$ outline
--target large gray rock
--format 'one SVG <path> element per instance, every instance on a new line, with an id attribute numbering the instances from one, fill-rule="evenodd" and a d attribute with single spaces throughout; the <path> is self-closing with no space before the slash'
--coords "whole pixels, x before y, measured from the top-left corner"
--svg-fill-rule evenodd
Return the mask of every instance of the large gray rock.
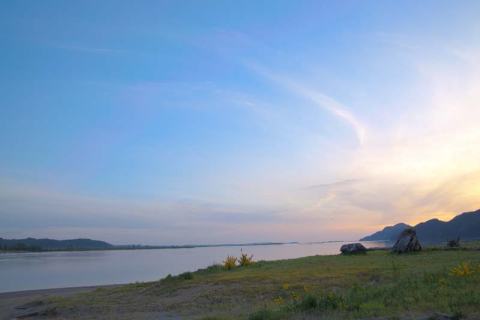
<path id="1" fill-rule="evenodd" d="M 400 235 L 398 239 L 392 249 L 392 252 L 397 253 L 404 253 L 420 251 L 422 250 L 422 247 L 417 237 L 415 229 L 411 228 L 406 228 Z"/>
<path id="2" fill-rule="evenodd" d="M 353 243 L 349 244 L 346 244 L 341 246 L 340 250 L 342 253 L 343 254 L 351 254 L 366 253 L 367 249 L 360 243 Z"/>

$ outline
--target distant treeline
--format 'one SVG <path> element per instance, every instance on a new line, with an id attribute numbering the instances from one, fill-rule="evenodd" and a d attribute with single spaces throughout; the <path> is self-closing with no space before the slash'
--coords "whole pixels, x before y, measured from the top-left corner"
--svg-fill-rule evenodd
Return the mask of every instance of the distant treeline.
<path id="1" fill-rule="evenodd" d="M 48 239 L 36 239 L 32 238 L 18 239 L 6 239 L 0 238 L 0 250 L 5 251 L 27 251 L 31 252 L 46 251 L 63 251 L 86 250 L 102 250 L 115 248 L 114 246 L 106 242 L 102 241 L 87 239 L 58 240 Z"/>
<path id="2" fill-rule="evenodd" d="M 52 239 L 37 239 L 33 238 L 19 239 L 6 239 L 0 238 L 0 251 L 17 252 L 30 252 L 53 251 L 75 251 L 98 250 L 134 250 L 157 249 L 180 249 L 189 248 L 212 247 L 250 246 L 267 245 L 279 245 L 286 244 L 288 243 L 275 242 L 236 244 L 218 244 L 204 245 L 200 244 L 151 246 L 152 245 L 113 245 L 103 241 L 88 239 L 56 240 Z"/>
<path id="3" fill-rule="evenodd" d="M 0 245 L 0 251 L 12 251 L 16 252 L 21 251 L 34 252 L 38 252 L 43 251 L 41 247 L 32 245 L 28 245 L 24 243 L 17 243 L 13 245 L 5 245 L 7 244 Z"/>

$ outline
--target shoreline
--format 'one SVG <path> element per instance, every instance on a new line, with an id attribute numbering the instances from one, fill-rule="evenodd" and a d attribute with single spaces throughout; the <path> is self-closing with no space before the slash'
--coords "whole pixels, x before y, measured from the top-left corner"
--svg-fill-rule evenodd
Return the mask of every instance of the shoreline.
<path id="1" fill-rule="evenodd" d="M 88 286 L 66 287 L 61 287 L 55 288 L 23 290 L 16 291 L 0 292 L 0 301 L 3 299 L 19 298 L 36 295 L 64 295 L 75 294 L 75 293 L 92 291 L 101 288 L 111 288 L 120 286 L 125 285 L 129 285 L 128 284 L 121 284 L 99 285 Z"/>
<path id="2" fill-rule="evenodd" d="M 86 292 L 102 288 L 111 288 L 129 285 L 137 282 L 132 281 L 132 282 L 109 284 L 105 284 L 86 286 L 62 287 L 39 289 L 30 289 L 14 291 L 0 292 L 0 300 L 16 297 L 20 297 L 36 295 L 66 295 L 73 294 L 85 291 Z M 443 248 L 429 247 L 427 246 L 423 251 L 480 251 L 480 248 L 471 248 L 467 247 L 453 248 Z M 382 251 L 387 251 L 391 250 L 391 247 L 373 247 L 367 248 L 367 252 Z M 259 261 L 277 262 L 287 260 L 293 260 L 311 257 L 314 257 L 312 256 L 284 259 L 268 260 L 261 260 Z M 341 255 L 340 253 L 336 254 L 327 254 L 315 255 L 321 257 Z M 155 280 L 139 281 L 137 283 L 148 283 L 157 281 L 162 279 Z M 203 269 L 202 268 L 188 272 L 196 272 Z"/>
<path id="3" fill-rule="evenodd" d="M 100 288 L 104 288 L 127 285 L 137 282 L 147 283 L 156 281 L 161 279 L 168 275 L 165 275 L 160 278 L 156 277 L 151 279 L 140 281 L 115 282 L 108 284 L 94 284 L 83 286 L 84 285 L 76 286 L 62 286 L 50 288 L 41 288 L 23 289 L 11 291 L 0 291 L 0 300 L 16 296 L 43 294 L 53 295 L 55 292 L 62 293 L 72 291 L 84 290 Z M 267 261 L 272 261 L 287 260 L 303 258 L 315 255 L 323 256 L 327 256 L 340 254 L 340 252 L 332 254 L 326 253 L 318 254 L 314 254 L 297 257 L 285 258 L 279 258 L 272 260 L 264 260 Z M 377 247 L 367 248 L 368 251 L 384 250 L 389 248 Z M 16 252 L 19 254 L 42 254 L 47 252 Z M 332 243 L 336 243 L 338 242 L 343 243 L 343 241 L 331 241 L 329 242 L 323 242 L 311 243 L 313 244 Z M 203 267 L 198 267 L 197 269 L 187 270 L 190 272 L 195 272 L 208 266 L 207 264 Z M 67 252 L 76 252 L 74 251 L 47 251 L 51 253 L 54 252 L 58 253 Z M 105 251 L 103 250 L 85 250 L 80 252 L 93 251 Z M 112 250 L 114 251 L 132 251 L 126 248 L 126 250 Z M 289 243 L 289 245 L 297 245 L 302 243 Z M 271 246 L 274 244 L 269 244 L 266 246 Z M 260 244 L 256 244 L 255 246 L 260 246 Z M 195 247 L 198 248 L 206 248 L 204 247 Z M 176 272 L 171 274 L 176 275 Z M 113 251 L 111 250 L 104 250 L 107 251 Z M 177 272 L 181 274 L 181 271 Z"/>
<path id="4" fill-rule="evenodd" d="M 194 319 L 200 316 L 222 319 L 227 315 L 233 319 L 243 319 L 261 311 L 270 315 L 283 315 L 283 319 L 299 316 L 303 309 L 291 308 L 306 305 L 297 301 L 314 301 L 316 306 L 312 312 L 319 316 L 334 312 L 336 316 L 331 319 L 343 319 L 345 315 L 350 315 L 352 306 L 357 306 L 363 318 L 370 319 L 372 315 L 388 315 L 393 310 L 397 316 L 403 318 L 405 312 L 400 309 L 390 309 L 389 305 L 384 303 L 385 297 L 402 297 L 411 291 L 409 283 L 413 281 L 418 284 L 421 296 L 432 313 L 426 314 L 422 304 L 412 305 L 417 319 L 425 319 L 435 312 L 453 312 L 450 308 L 450 302 L 458 303 L 471 316 L 478 311 L 477 305 L 464 297 L 478 286 L 479 277 L 475 274 L 467 281 L 459 281 L 458 276 L 450 272 L 464 261 L 469 261 L 474 266 L 480 266 L 480 259 L 474 247 L 463 250 L 438 249 L 424 250 L 417 254 L 403 255 L 391 255 L 385 250 L 373 249 L 362 255 L 319 255 L 282 260 L 258 261 L 251 266 L 237 267 L 232 270 L 221 268 L 200 269 L 192 272 L 190 277 L 175 276 L 158 281 L 150 281 L 134 284 L 121 284 L 29 290 L 0 293 L 0 320 L 9 320 L 19 318 L 46 319 L 138 319 Z M 325 309 L 321 303 L 326 293 L 343 302 L 332 309 Z M 440 280 L 443 289 L 440 293 L 435 290 Z M 352 284 L 361 286 L 363 290 L 357 291 Z M 345 297 L 354 297 L 354 300 L 341 300 Z M 371 310 L 373 304 L 376 310 Z"/>
<path id="5" fill-rule="evenodd" d="M 468 316 L 477 315 L 480 294 L 465 298 L 478 287 L 480 273 L 471 275 L 468 281 L 459 281 L 458 275 L 451 273 L 465 260 L 473 266 L 480 266 L 480 256 L 472 250 L 424 250 L 417 254 L 403 255 L 392 255 L 384 250 L 372 250 L 362 255 L 311 256 L 300 258 L 257 262 L 251 266 L 237 267 L 231 270 L 220 268 L 201 269 L 193 272 L 188 277 L 176 276 L 157 281 L 123 285 L 92 286 L 34 290 L 0 293 L 0 320 L 9 320 L 17 318 L 46 319 L 117 319 L 121 320 L 142 319 L 200 319 L 200 317 L 215 319 L 246 319 L 260 312 L 270 317 L 260 319 L 299 319 L 304 311 L 312 312 L 312 316 L 332 315 L 332 319 L 343 319 L 352 315 L 352 310 L 356 310 L 355 318 L 370 319 L 374 317 L 394 315 L 402 319 L 406 316 L 404 308 L 408 307 L 412 312 L 413 319 L 426 319 L 438 312 L 450 315 L 456 312 L 450 307 L 453 302 Z M 399 299 L 411 293 L 411 282 L 418 286 L 417 303 Z M 325 298 L 341 301 L 341 303 L 324 307 Z M 384 299 L 393 299 L 402 303 L 393 308 Z M 437 290 L 440 284 L 442 291 Z"/>
<path id="6" fill-rule="evenodd" d="M 75 294 L 92 292 L 99 288 L 111 288 L 119 285 L 107 285 L 105 286 L 96 286 L 74 287 L 57 288 L 47 289 L 28 290 L 8 292 L 0 293 L 0 319 L 5 320 L 15 319 L 19 317 L 24 316 L 30 312 L 30 308 L 35 306 L 37 302 L 50 297 L 67 297 L 75 295 Z"/>
<path id="7" fill-rule="evenodd" d="M 135 283 L 144 283 L 155 282 L 164 278 L 159 279 L 155 279 L 143 281 L 133 281 L 122 283 L 105 284 L 81 286 L 72 286 L 38 289 L 29 289 L 12 291 L 0 292 L 0 301 L 3 299 L 7 299 L 15 297 L 19 297 L 37 295 L 67 295 L 85 291 L 92 291 L 101 288 L 111 288 L 129 285 Z M 480 251 L 480 247 L 465 247 L 453 248 L 429 246 L 424 247 L 424 251 Z M 261 261 L 276 262 L 286 260 L 293 260 L 311 257 L 314 256 L 319 256 L 323 257 L 341 255 L 341 253 L 336 254 L 323 254 L 282 259 L 268 260 L 259 260 Z M 366 248 L 367 252 L 384 251 L 389 251 L 392 247 L 374 247 Z M 200 269 L 188 271 L 191 272 L 196 272 L 204 268 L 198 268 Z M 377 242 L 376 240 L 371 242 Z"/>

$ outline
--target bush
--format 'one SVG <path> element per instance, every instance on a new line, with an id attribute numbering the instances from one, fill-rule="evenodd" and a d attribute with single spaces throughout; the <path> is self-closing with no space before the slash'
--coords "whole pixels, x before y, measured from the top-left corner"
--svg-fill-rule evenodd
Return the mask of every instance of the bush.
<path id="1" fill-rule="evenodd" d="M 451 274 L 453 275 L 461 277 L 466 277 L 471 275 L 474 273 L 474 269 L 469 262 L 462 262 L 457 266 L 453 268 L 452 267 Z"/>
<path id="2" fill-rule="evenodd" d="M 254 313 L 249 316 L 248 320 L 274 320 L 281 319 L 282 317 L 282 315 L 280 311 L 275 311 L 264 309 L 265 310 L 261 310 Z"/>
<path id="3" fill-rule="evenodd" d="M 234 268 L 236 266 L 237 258 L 232 256 L 227 256 L 227 258 L 223 261 L 223 265 L 225 269 L 230 270 Z"/>
<path id="4" fill-rule="evenodd" d="M 199 271 L 197 272 L 204 273 L 213 273 L 218 272 L 224 270 L 223 266 L 220 264 L 214 264 L 202 269 L 197 270 Z"/>
<path id="5" fill-rule="evenodd" d="M 305 311 L 316 309 L 318 305 L 317 299 L 314 296 L 310 295 L 306 295 L 301 301 L 298 306 L 299 309 Z"/>
<path id="6" fill-rule="evenodd" d="M 452 248 L 456 248 L 460 247 L 460 238 L 456 238 L 458 239 L 449 240 L 447 243 L 447 247 Z"/>
<path id="7" fill-rule="evenodd" d="M 341 308 L 345 305 L 344 299 L 342 296 L 338 295 L 333 292 L 321 296 L 318 300 L 318 305 L 319 309 L 324 310 L 336 310 Z"/>
<path id="8" fill-rule="evenodd" d="M 181 274 L 178 277 L 184 280 L 192 280 L 194 277 L 192 272 L 185 272 Z"/>
<path id="9" fill-rule="evenodd" d="M 253 260 L 253 255 L 248 256 L 247 254 L 243 253 L 243 251 L 241 251 L 241 255 L 239 259 L 238 258 L 239 265 L 243 267 L 243 266 L 247 266 L 251 265 L 254 261 Z"/>
<path id="10" fill-rule="evenodd" d="M 172 281 L 176 278 L 174 277 L 170 274 L 168 274 L 165 278 L 161 279 L 160 278 L 160 283 L 167 283 Z"/>

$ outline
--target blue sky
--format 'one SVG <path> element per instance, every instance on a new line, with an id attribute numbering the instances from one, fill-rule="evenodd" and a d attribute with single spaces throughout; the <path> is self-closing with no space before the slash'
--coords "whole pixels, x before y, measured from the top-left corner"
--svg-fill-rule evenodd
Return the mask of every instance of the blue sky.
<path id="1" fill-rule="evenodd" d="M 477 58 L 480 47 L 479 2 L 471 1 L 215 1 L 5 1 L 0 4 L 0 166 L 0 236 L 96 237 L 114 242 L 165 243 L 353 239 L 388 224 L 400 221 L 412 223 L 433 217 L 449 218 L 455 213 L 480 207 L 479 130 L 476 123 L 480 112 L 480 65 Z"/>

